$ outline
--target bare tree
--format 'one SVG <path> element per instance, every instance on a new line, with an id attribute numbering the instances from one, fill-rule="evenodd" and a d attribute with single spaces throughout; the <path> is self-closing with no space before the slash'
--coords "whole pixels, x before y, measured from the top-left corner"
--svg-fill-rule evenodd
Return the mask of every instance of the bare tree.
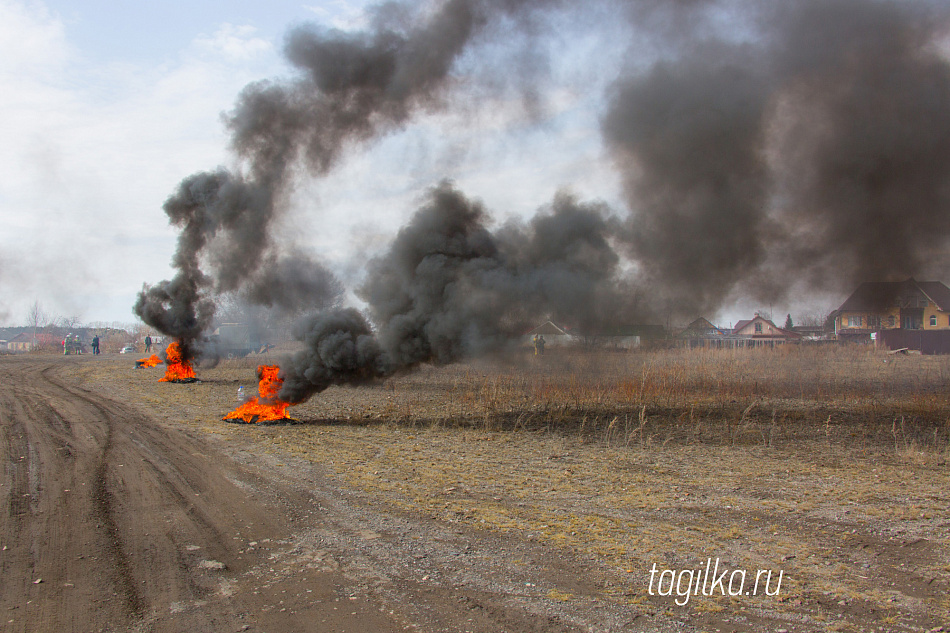
<path id="1" fill-rule="evenodd" d="M 32 335 L 31 350 L 37 348 L 37 330 L 45 326 L 48 320 L 48 316 L 42 307 L 39 301 L 35 300 L 28 310 L 27 315 L 27 326 L 32 329 Z"/>
<path id="2" fill-rule="evenodd" d="M 144 340 L 145 336 L 153 335 L 154 331 L 151 327 L 141 322 L 137 322 L 128 329 L 132 340 L 131 344 L 137 347 L 139 342 Z"/>
<path id="3" fill-rule="evenodd" d="M 81 326 L 81 321 L 80 317 L 76 316 L 69 316 L 67 317 L 60 317 L 58 320 L 60 326 L 66 330 L 72 330 L 77 328 Z"/>
<path id="4" fill-rule="evenodd" d="M 821 309 L 819 308 L 799 313 L 795 318 L 795 321 L 798 325 L 803 326 L 816 327 L 825 325 L 828 315 L 833 311 L 830 309 Z"/>

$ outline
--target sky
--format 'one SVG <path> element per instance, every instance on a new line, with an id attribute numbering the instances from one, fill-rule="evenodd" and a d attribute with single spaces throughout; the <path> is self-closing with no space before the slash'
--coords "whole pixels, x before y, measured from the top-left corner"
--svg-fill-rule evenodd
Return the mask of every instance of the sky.
<path id="1" fill-rule="evenodd" d="M 358 0 L 250 2 L 221 1 L 138 3 L 102 0 L 0 0 L 0 122 L 0 325 L 21 325 L 36 301 L 49 317 L 76 318 L 83 322 L 135 322 L 131 308 L 142 285 L 169 278 L 177 231 L 169 225 L 161 206 L 183 177 L 233 161 L 222 119 L 247 83 L 285 76 L 292 71 L 281 54 L 285 32 L 293 25 L 310 22 L 351 31 L 365 25 L 364 3 Z M 344 281 L 358 280 L 363 262 L 386 244 L 410 215 L 421 191 L 448 176 L 470 195 L 481 199 L 501 221 L 512 215 L 529 215 L 564 187 L 583 197 L 617 200 L 619 186 L 599 143 L 597 99 L 610 77 L 609 64 L 591 70 L 587 56 L 605 46 L 593 35 L 578 39 L 553 72 L 562 75 L 563 90 L 549 102 L 542 121 L 527 121 L 519 109 L 501 101 L 482 108 L 429 115 L 345 160 L 329 177 L 300 186 L 284 239 L 316 249 Z M 617 39 L 612 63 L 620 64 L 622 47 Z"/>
<path id="2" fill-rule="evenodd" d="M 142 284 L 166 277 L 176 235 L 162 211 L 162 202 L 185 175 L 228 161 L 227 136 L 220 119 L 244 84 L 284 71 L 279 52 L 283 29 L 291 22 L 313 19 L 344 22 L 360 17 L 359 4 L 336 3 L 308 6 L 293 2 L 261 4 L 249 2 L 158 3 L 96 2 L 28 2 L 1 0 L 0 5 L 0 76 L 5 87 L 0 96 L 0 118 L 2 122 L 0 203 L 0 324 L 22 324 L 29 307 L 38 302 L 50 317 L 77 317 L 83 321 L 134 322 L 131 306 Z"/>
<path id="3" fill-rule="evenodd" d="M 923 8 L 937 3 L 797 0 L 796 11 L 766 10 L 747 0 L 694 3 L 605 1 L 532 15 L 494 16 L 456 58 L 435 102 L 362 142 L 349 145 L 327 174 L 300 173 L 277 221 L 267 229 L 282 249 L 315 252 L 353 294 L 373 257 L 382 254 L 432 189 L 445 178 L 489 211 L 496 227 L 512 218 L 529 219 L 563 192 L 626 217 L 627 246 L 635 251 L 644 293 L 666 286 L 688 298 L 713 321 L 727 326 L 762 309 L 782 323 L 786 313 L 818 315 L 837 308 L 866 270 L 882 279 L 946 270 L 947 229 L 942 220 L 944 171 L 950 163 L 950 132 L 941 104 L 950 99 L 949 37 L 940 56 L 918 53 L 913 37 L 934 44 Z M 30 307 L 38 304 L 49 317 L 90 323 L 134 323 L 133 305 L 143 286 L 171 278 L 178 235 L 162 208 L 186 177 L 222 167 L 235 174 L 247 167 L 233 150 L 226 122 L 248 85 L 288 85 L 302 76 L 283 55 L 288 30 L 304 24 L 350 32 L 372 29 L 372 6 L 359 0 L 159 2 L 0 0 L 0 304 L 0 325 L 25 324 Z M 882 264 L 876 259 L 896 231 L 897 255 Z M 419 17 L 439 14 L 438 0 L 418 0 Z M 560 6 L 555 0 L 536 0 L 511 6 Z M 895 222 L 904 212 L 919 215 L 913 222 Z M 618 6 L 637 17 L 619 20 Z"/>

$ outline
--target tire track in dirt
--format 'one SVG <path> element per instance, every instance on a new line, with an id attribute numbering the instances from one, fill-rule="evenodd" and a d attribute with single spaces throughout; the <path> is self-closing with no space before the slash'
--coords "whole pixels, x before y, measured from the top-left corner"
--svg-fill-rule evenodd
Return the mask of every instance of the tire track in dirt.
<path id="1" fill-rule="evenodd" d="M 125 608 L 130 618 L 137 619 L 142 616 L 144 607 L 143 600 L 138 591 L 132 575 L 130 562 L 124 551 L 122 538 L 115 520 L 113 494 L 108 485 L 107 462 L 112 444 L 113 424 L 107 423 L 106 435 L 99 462 L 95 470 L 92 494 L 95 504 L 94 514 L 107 535 L 107 546 L 117 578 L 115 582 L 117 590 L 122 596 Z"/>
<path id="2" fill-rule="evenodd" d="M 15 455 L 28 453 L 23 429 L 15 424 L 4 425 L 3 451 L 12 457 L 5 465 L 5 478 L 4 487 L 6 491 L 6 499 L 4 504 L 7 508 L 8 516 L 15 520 L 29 512 L 28 488 L 29 488 L 25 464 Z M 0 408 L 6 409 L 6 403 L 0 402 Z"/>
<path id="3" fill-rule="evenodd" d="M 165 604 L 188 604 L 209 597 L 217 585 L 217 579 L 204 577 L 196 571 L 207 558 L 198 559 L 207 553 L 213 570 L 220 564 L 226 569 L 242 571 L 230 541 L 216 524 L 222 521 L 221 513 L 212 518 L 206 508 L 197 505 L 194 499 L 213 490 L 201 469 L 210 470 L 204 460 L 199 460 L 164 432 L 146 423 L 132 410 L 116 402 L 67 384 L 51 374 L 51 368 L 42 372 L 49 382 L 72 396 L 73 400 L 91 408 L 107 426 L 93 480 L 94 514 L 106 536 L 106 548 L 113 561 L 114 592 L 122 597 L 128 621 L 145 620 L 151 626 L 162 619 Z M 259 515 L 258 522 L 269 532 L 278 528 L 275 522 Z M 163 518 L 168 527 L 152 532 L 142 532 L 142 526 L 158 526 Z M 131 560 L 125 552 L 137 552 L 139 560 Z"/>
<path id="4" fill-rule="evenodd" d="M 117 539 L 109 533 L 109 512 L 102 512 L 107 492 L 95 474 L 104 472 L 103 438 L 108 432 L 108 421 L 88 415 L 81 426 L 80 451 L 73 452 L 77 439 L 67 418 L 55 406 L 60 396 L 49 393 L 42 369 L 44 364 L 24 363 L 2 377 L 3 387 L 0 407 L 10 414 L 2 419 L 5 436 L 15 438 L 17 442 L 8 442 L 4 452 L 15 473 L 9 514 L 3 519 L 2 534 L 11 540 L 4 555 L 5 579 L 0 605 L 7 613 L 0 614 L 12 630 L 32 630 L 29 621 L 21 615 L 28 610 L 50 626 L 70 627 L 70 622 L 85 620 L 82 605 L 91 596 L 103 621 L 111 621 L 121 607 L 101 596 L 112 596 L 110 585 L 111 570 L 123 568 L 116 556 L 120 549 L 107 547 Z M 85 569 L 95 570 L 88 585 L 77 589 L 73 577 Z M 98 500 L 97 512 L 86 512 L 86 499 Z M 95 551 L 96 555 L 71 554 Z"/>
<path id="5" fill-rule="evenodd" d="M 0 534 L 0 547 L 3 553 L 11 553 L 0 557 L 0 575 L 6 584 L 11 576 L 10 570 L 17 566 L 26 567 L 32 572 L 31 562 L 24 559 L 23 553 L 12 546 L 20 541 L 23 528 L 24 518 L 30 511 L 27 470 L 28 466 L 22 461 L 28 453 L 24 430 L 10 414 L 13 409 L 9 402 L 0 399 L 0 423 L 2 430 L 2 443 L 0 443 L 0 454 L 9 456 L 4 463 L 4 477 L 2 481 L 2 490 L 5 498 L 3 504 L 6 509 L 6 520 L 1 523 L 3 530 Z"/>
<path id="6" fill-rule="evenodd" d="M 203 509 L 199 508 L 187 494 L 200 495 L 201 486 L 190 480 L 180 465 L 186 456 L 163 439 L 161 433 L 151 433 L 148 426 L 135 427 L 127 422 L 130 412 L 117 409 L 113 404 L 51 379 L 55 384 L 102 413 L 103 417 L 109 420 L 102 457 L 97 467 L 94 486 L 97 516 L 101 518 L 114 542 L 119 543 L 122 537 L 115 518 L 121 514 L 109 485 L 108 463 L 133 463 L 138 459 L 146 477 L 160 495 L 174 507 L 181 508 L 202 539 L 213 546 L 225 542 L 225 536 Z M 132 612 L 140 613 L 143 601 L 139 596 L 131 575 L 124 572 L 128 567 L 124 554 L 120 551 L 116 553 L 120 571 L 126 581 L 128 601 Z M 215 547 L 219 554 L 227 555 L 227 548 Z M 114 449 L 113 435 L 118 437 L 115 443 L 123 446 Z"/>
<path id="7" fill-rule="evenodd" d="M 0 359 L 0 403 L 22 401 L 15 421 L 4 417 L 4 463 L 22 446 L 36 446 L 39 504 L 25 512 L 17 551 L 32 552 L 45 583 L 35 585 L 25 557 L 0 557 L 14 582 L 0 586 L 0 630 L 15 632 L 121 630 L 139 633 L 244 631 L 352 631 L 386 633 L 404 629 L 408 620 L 417 631 L 502 633 L 604 631 L 630 630 L 637 610 L 602 600 L 603 575 L 592 560 L 512 535 L 500 535 L 405 512 L 349 487 L 316 464 L 297 463 L 286 455 L 261 454 L 262 444 L 236 436 L 231 444 L 179 421 L 188 415 L 163 422 L 140 403 L 185 394 L 194 399 L 203 386 L 148 385 L 147 397 L 128 401 L 128 377 L 116 378 L 104 392 L 82 388 L 82 364 L 95 363 L 97 373 L 109 366 L 96 358 Z M 17 475 L 17 487 L 29 486 L 28 469 Z M 0 534 L 5 534 L 10 517 L 0 517 Z M 667 624 L 640 630 L 672 630 Z M 19 440 L 17 423 L 29 439 Z"/>
<path id="8" fill-rule="evenodd" d="M 246 550 L 247 541 L 277 542 L 292 533 L 286 507 L 298 502 L 297 493 L 271 489 L 272 499 L 255 488 L 234 483 L 255 478 L 256 474 L 211 451 L 195 438 L 142 415 L 138 409 L 74 385 L 61 377 L 61 369 L 84 359 L 28 358 L 0 359 L 0 461 L 3 465 L 0 568 L 0 631 L 20 632 L 113 630 L 215 632 L 223 630 L 256 630 L 256 622 L 271 630 L 319 631 L 310 613 L 273 608 L 281 599 L 271 591 L 255 591 L 259 576 L 247 575 L 267 562 L 267 550 Z M 340 573 L 307 578 L 309 592 L 322 595 L 349 582 Z M 379 608 L 367 603 L 366 631 L 386 632 L 401 629 L 378 615 Z M 349 612 L 324 618 L 352 631 L 360 628 Z M 281 590 L 305 594 L 296 577 L 281 584 Z"/>

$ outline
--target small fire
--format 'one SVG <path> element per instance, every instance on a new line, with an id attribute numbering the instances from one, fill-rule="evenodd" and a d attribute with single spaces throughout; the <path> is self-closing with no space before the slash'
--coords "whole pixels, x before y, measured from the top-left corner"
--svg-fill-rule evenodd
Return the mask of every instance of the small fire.
<path id="1" fill-rule="evenodd" d="M 286 412 L 290 404 L 279 399 L 278 394 L 283 382 L 279 377 L 279 366 L 260 365 L 257 369 L 259 381 L 259 397 L 253 398 L 225 416 L 223 420 L 241 420 L 247 423 L 252 423 L 290 419 Z"/>
<path id="2" fill-rule="evenodd" d="M 173 342 L 167 347 L 165 351 L 167 366 L 165 376 L 159 380 L 163 382 L 193 382 L 197 380 L 195 372 L 191 365 L 190 360 L 184 360 L 178 342 Z"/>
<path id="3" fill-rule="evenodd" d="M 149 368 L 154 367 L 161 363 L 162 361 L 160 357 L 154 354 L 148 358 L 144 359 L 140 359 L 136 361 L 136 368 Z"/>

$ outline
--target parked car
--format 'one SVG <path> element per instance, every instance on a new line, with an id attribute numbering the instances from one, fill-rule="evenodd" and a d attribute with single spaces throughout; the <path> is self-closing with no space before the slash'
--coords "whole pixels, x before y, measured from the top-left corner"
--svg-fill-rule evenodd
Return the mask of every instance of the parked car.
<path id="1" fill-rule="evenodd" d="M 128 354 L 135 353 L 135 350 L 133 346 L 126 346 L 121 349 L 119 353 L 122 354 Z"/>

